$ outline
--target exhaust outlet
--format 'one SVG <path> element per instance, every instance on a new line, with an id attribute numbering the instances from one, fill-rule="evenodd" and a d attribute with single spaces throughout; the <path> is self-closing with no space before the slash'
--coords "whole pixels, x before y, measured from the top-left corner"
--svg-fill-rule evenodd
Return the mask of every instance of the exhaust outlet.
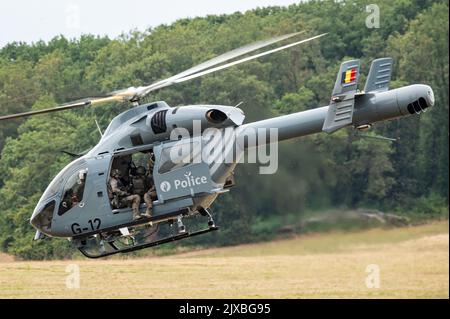
<path id="1" fill-rule="evenodd" d="M 228 116 L 223 112 L 217 109 L 212 109 L 206 112 L 206 119 L 210 122 L 214 124 L 219 124 L 225 122 L 228 118 Z"/>

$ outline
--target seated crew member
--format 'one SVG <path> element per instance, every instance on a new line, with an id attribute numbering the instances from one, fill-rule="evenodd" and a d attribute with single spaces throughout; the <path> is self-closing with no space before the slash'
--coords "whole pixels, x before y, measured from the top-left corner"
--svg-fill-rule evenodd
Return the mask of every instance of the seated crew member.
<path id="1" fill-rule="evenodd" d="M 120 178 L 123 184 L 126 186 L 130 183 L 130 179 L 129 174 L 131 170 L 132 170 L 134 165 L 132 161 L 132 156 L 130 155 L 125 155 L 117 157 L 113 161 L 111 169 L 113 169 L 111 170 L 117 169 L 123 174 Z"/>
<path id="2" fill-rule="evenodd" d="M 150 179 L 149 178 L 146 174 L 146 170 L 143 166 L 139 166 L 136 170 L 136 174 L 133 178 L 132 181 L 134 193 L 140 196 L 140 198 L 143 198 L 146 204 L 146 211 L 144 215 L 143 216 L 147 217 L 151 217 L 152 202 L 151 197 L 147 196 L 147 192 L 151 187 Z"/>
<path id="3" fill-rule="evenodd" d="M 147 192 L 145 192 L 144 196 L 144 200 L 146 204 L 147 207 L 146 214 L 151 214 L 151 212 L 153 204 L 152 202 L 157 199 L 156 188 L 155 190 L 153 178 L 153 173 L 155 162 L 155 155 L 153 151 L 150 151 L 148 160 L 147 165 L 147 173 L 148 183 Z"/>
<path id="4" fill-rule="evenodd" d="M 119 169 L 113 169 L 111 175 L 110 181 L 109 182 L 111 191 L 114 196 L 113 200 L 116 205 L 125 204 L 127 205 L 131 203 L 132 208 L 133 212 L 133 219 L 135 220 L 141 217 L 139 210 L 139 205 L 141 199 L 139 195 L 134 194 L 130 194 L 127 188 L 123 184 L 121 180 L 122 175 Z"/>
<path id="5" fill-rule="evenodd" d="M 155 187 L 154 183 L 153 178 L 150 174 L 148 178 L 149 182 L 149 187 L 147 191 L 144 195 L 144 200 L 147 206 L 146 213 L 146 215 L 150 215 L 152 210 L 153 205 L 153 201 L 157 199 L 157 196 Z"/>

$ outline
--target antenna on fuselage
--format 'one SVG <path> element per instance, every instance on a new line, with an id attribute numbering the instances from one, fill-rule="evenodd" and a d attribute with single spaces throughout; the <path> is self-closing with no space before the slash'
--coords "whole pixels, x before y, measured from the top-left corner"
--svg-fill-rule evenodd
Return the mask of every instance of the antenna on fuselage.
<path id="1" fill-rule="evenodd" d="M 358 133 L 356 136 L 364 138 L 369 138 L 376 139 L 389 142 L 397 142 L 398 140 L 398 138 L 392 138 L 379 135 L 371 135 Z"/>
<path id="2" fill-rule="evenodd" d="M 103 134 L 99 125 L 98 121 L 95 119 L 94 120 L 95 122 L 98 130 L 101 136 L 102 138 L 103 136 Z"/>

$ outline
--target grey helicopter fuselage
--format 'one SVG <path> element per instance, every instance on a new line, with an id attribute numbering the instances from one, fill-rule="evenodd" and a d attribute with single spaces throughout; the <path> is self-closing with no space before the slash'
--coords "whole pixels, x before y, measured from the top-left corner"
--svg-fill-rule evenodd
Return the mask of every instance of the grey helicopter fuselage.
<path id="1" fill-rule="evenodd" d="M 186 215 L 195 214 L 201 209 L 209 207 L 221 192 L 225 192 L 238 160 L 231 163 L 198 163 L 180 167 L 173 171 L 161 172 L 165 148 L 180 142 L 172 133 L 181 127 L 192 133 L 194 129 L 193 119 L 199 121 L 202 130 L 213 127 L 221 130 L 230 129 L 234 132 L 228 143 L 246 140 L 241 136 L 254 137 L 260 145 L 272 141 L 258 139 L 259 129 L 277 129 L 279 141 L 321 132 L 330 106 L 326 106 L 296 113 L 245 124 L 243 111 L 237 107 L 209 105 L 170 107 L 163 101 L 139 106 L 124 112 L 113 119 L 97 145 L 86 154 L 69 164 L 55 177 L 42 196 L 31 217 L 31 224 L 40 232 L 52 237 L 80 237 L 118 228 L 133 222 L 131 209 L 112 209 L 107 187 L 113 159 L 119 156 L 152 150 L 156 159 L 153 174 L 158 198 L 153 208 L 153 217 L 155 221 L 169 219 L 181 212 Z M 417 84 L 392 90 L 356 95 L 355 100 L 352 126 L 359 127 L 377 122 L 420 113 L 435 103 L 432 89 L 426 85 Z M 65 185 L 81 170 L 86 170 L 87 176 L 82 200 L 76 206 L 59 214 Z M 209 175 L 203 180 L 199 180 L 199 187 L 188 184 L 184 189 L 164 189 L 163 184 L 186 177 L 185 185 L 190 179 L 195 182 L 196 175 Z M 209 143 L 201 136 L 180 139 L 189 142 Z M 248 146 L 244 144 L 239 147 L 232 147 L 231 151 L 243 152 Z"/>
<path id="2" fill-rule="evenodd" d="M 131 209 L 112 209 L 107 187 L 110 176 L 111 165 L 114 158 L 151 150 L 155 153 L 156 160 L 153 175 L 156 182 L 168 174 L 158 174 L 162 149 L 173 144 L 170 137 L 174 129 L 182 127 L 192 133 L 194 120 L 198 120 L 198 124 L 202 129 L 236 127 L 242 124 L 244 117 L 243 111 L 235 107 L 215 105 L 203 105 L 176 107 L 170 107 L 163 101 L 138 106 L 124 112 L 115 117 L 107 128 L 98 144 L 87 153 L 69 164 L 57 175 L 49 185 L 37 205 L 31 218 L 31 224 L 43 234 L 53 237 L 74 237 L 87 235 L 104 230 L 110 230 L 133 221 Z M 207 208 L 222 190 L 225 182 L 236 164 L 226 164 L 217 170 L 205 172 L 206 164 L 202 163 L 182 167 L 195 172 L 200 169 L 199 173 L 208 173 L 208 183 L 191 197 L 179 192 L 172 199 L 157 188 L 158 200 L 153 208 L 154 220 L 164 220 L 180 213 L 187 214 L 195 213 L 199 207 Z M 87 174 L 82 200 L 74 207 L 60 213 L 65 186 L 71 178 L 75 177 L 80 170 L 85 170 Z M 44 216 L 49 203 L 53 203 L 51 212 Z M 173 174 L 173 170 L 167 173 Z"/>

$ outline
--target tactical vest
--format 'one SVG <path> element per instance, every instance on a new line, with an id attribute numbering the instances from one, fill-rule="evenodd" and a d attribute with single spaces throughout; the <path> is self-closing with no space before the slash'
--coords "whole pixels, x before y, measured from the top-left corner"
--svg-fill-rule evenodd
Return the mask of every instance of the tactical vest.
<path id="1" fill-rule="evenodd" d="M 133 177 L 132 182 L 133 186 L 134 194 L 139 194 L 137 195 L 143 196 L 147 190 L 147 184 L 146 186 L 145 176 L 135 176 L 137 177 Z"/>

